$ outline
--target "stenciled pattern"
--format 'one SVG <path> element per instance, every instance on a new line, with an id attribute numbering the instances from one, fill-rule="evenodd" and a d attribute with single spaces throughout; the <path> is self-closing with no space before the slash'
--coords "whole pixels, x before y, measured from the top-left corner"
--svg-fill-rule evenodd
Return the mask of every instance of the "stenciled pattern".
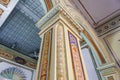
<path id="1" fill-rule="evenodd" d="M 67 72 L 66 74 L 67 70 L 66 72 L 67 68 L 66 70 L 66 64 L 65 55 L 66 55 L 65 51 L 65 47 L 64 43 L 65 45 L 64 40 L 64 30 L 62 25 L 59 25 L 57 28 L 57 80 L 68 80 L 67 77 Z"/>
<path id="2" fill-rule="evenodd" d="M 78 46 L 77 40 L 75 36 L 69 32 L 68 32 L 70 43 L 71 54 L 72 58 L 72 62 L 74 70 L 75 80 L 85 80 L 84 72 L 81 60 L 80 55 L 79 49 Z"/>
<path id="3" fill-rule="evenodd" d="M 44 42 L 42 54 L 43 54 L 41 58 L 42 58 L 41 65 L 41 71 L 40 69 L 41 73 L 40 76 L 40 80 L 47 80 L 45 79 L 50 80 L 46 78 L 49 76 L 48 71 L 49 67 L 50 55 L 51 51 L 50 53 L 51 49 L 50 51 L 51 39 L 51 32 L 47 32 L 45 35 L 44 40 Z"/>
<path id="4" fill-rule="evenodd" d="M 110 33 L 108 32 L 119 27 L 120 23 L 120 16 L 119 16 L 115 18 L 100 26 L 96 28 L 95 29 L 98 35 L 99 36 L 103 36 L 105 34 Z"/>

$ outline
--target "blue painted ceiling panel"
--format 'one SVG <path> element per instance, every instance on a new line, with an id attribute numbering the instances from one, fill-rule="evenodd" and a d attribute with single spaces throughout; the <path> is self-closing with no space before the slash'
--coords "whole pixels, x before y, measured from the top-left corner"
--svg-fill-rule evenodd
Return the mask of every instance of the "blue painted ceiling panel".
<path id="1" fill-rule="evenodd" d="M 40 46 L 40 38 L 38 34 L 39 33 L 39 29 L 35 26 L 33 21 L 26 16 L 17 9 L 15 8 L 14 10 L 4 24 L 1 28 L 0 31 L 0 44 L 2 44 L 17 51 L 22 53 L 31 57 L 30 55 L 35 51 L 38 53 Z"/>

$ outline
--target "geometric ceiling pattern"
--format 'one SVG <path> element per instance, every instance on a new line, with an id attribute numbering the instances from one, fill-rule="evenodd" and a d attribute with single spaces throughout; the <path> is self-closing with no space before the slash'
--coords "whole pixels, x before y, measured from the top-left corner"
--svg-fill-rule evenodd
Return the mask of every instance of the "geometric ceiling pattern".
<path id="1" fill-rule="evenodd" d="M 27 16 L 22 13 L 17 9 L 15 8 L 14 10 L 3 25 L 0 29 L 0 44 L 2 44 L 12 49 L 24 54 L 30 56 L 31 58 L 31 54 L 32 54 L 36 51 L 38 53 L 40 45 L 40 38 L 38 34 L 39 33 L 39 29 L 35 26 L 33 21 L 28 18 Z"/>
<path id="2" fill-rule="evenodd" d="M 16 7 L 23 13 L 30 18 L 35 22 L 37 22 L 41 17 L 45 15 L 46 11 L 44 7 L 46 6 L 41 2 L 43 1 L 37 0 L 20 0 L 17 6 Z"/>
<path id="3" fill-rule="evenodd" d="M 25 6 L 30 10 L 36 15 L 40 18 L 42 16 L 45 14 L 44 9 L 41 7 L 43 7 L 39 0 L 20 0 L 24 6 Z"/>
<path id="4" fill-rule="evenodd" d="M 37 56 L 39 52 L 41 39 L 40 38 L 38 34 L 41 31 L 35 26 L 35 22 L 45 15 L 45 9 L 42 4 L 39 0 L 20 0 L 18 4 L 17 4 L 15 8 L 4 23 L 0 29 L 0 44 L 4 45 L 12 49 L 21 53 L 30 57 L 34 59 L 37 59 Z"/>

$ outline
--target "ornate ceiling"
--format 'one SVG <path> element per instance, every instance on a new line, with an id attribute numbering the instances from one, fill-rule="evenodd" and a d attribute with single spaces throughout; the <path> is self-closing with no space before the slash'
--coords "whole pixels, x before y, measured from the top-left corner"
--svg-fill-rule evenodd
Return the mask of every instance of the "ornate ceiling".
<path id="1" fill-rule="evenodd" d="M 0 29 L 0 44 L 2 44 L 12 49 L 22 53 L 23 54 L 27 55 L 35 59 L 39 51 L 40 45 L 40 39 L 38 34 L 39 30 L 35 25 L 36 22 L 47 13 L 47 9 L 45 3 L 45 1 L 49 7 L 49 5 L 47 2 L 50 2 L 50 0 L 42 0 L 20 0 L 13 11 L 12 12 L 8 18 L 5 22 Z M 113 17 L 119 15 L 120 13 L 120 1 L 118 0 L 99 0 L 73 0 L 77 7 L 84 15 L 94 28 L 98 26 L 99 26 Z"/>
<path id="2" fill-rule="evenodd" d="M 39 51 L 40 45 L 40 40 L 41 42 L 39 35 L 38 36 L 39 30 L 35 25 L 36 21 L 38 21 L 41 17 L 45 15 L 46 11 L 44 4 L 43 3 L 45 2 L 40 2 L 40 0 L 20 0 L 19 2 L 14 9 L 10 15 L 0 29 L 0 44 L 1 44 L 10 48 L 21 53 L 33 58 L 36 59 L 37 55 Z"/>
<path id="3" fill-rule="evenodd" d="M 118 16 L 120 13 L 120 0 L 73 0 L 74 2 L 83 14 L 88 20 L 92 25 L 94 28 L 99 26 L 109 20 L 116 16 Z"/>

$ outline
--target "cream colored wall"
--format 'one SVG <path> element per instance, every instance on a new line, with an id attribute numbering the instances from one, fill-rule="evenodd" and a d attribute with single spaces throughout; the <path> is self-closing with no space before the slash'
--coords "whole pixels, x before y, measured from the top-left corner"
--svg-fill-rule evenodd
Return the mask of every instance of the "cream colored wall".
<path id="1" fill-rule="evenodd" d="M 115 45 L 117 50 L 118 50 L 117 52 L 117 54 L 116 54 L 116 50 L 115 53 L 112 53 L 115 54 L 120 59 L 119 51 L 120 52 L 118 48 L 119 48 L 119 43 L 116 44 L 116 43 L 115 44 L 114 43 L 112 44 L 111 40 L 109 42 L 111 45 L 108 45 L 106 44 L 105 40 L 113 39 L 115 41 L 117 38 L 119 41 L 120 37 L 119 34 L 120 34 L 119 30 L 120 31 L 120 28 L 115 29 L 100 37 L 101 41 L 103 42 L 105 48 L 108 50 L 109 53 L 108 53 L 108 56 L 113 56 L 111 55 L 111 52 L 109 48 L 109 47 L 111 48 L 112 45 L 113 45 L 112 49 Z M 110 61 L 113 62 L 113 58 L 109 57 Z M 117 32 L 117 35 L 116 32 Z M 109 37 L 109 36 L 111 36 Z M 110 46 L 108 47 L 108 46 Z M 114 36 L 115 35 L 115 36 Z M 114 50 L 114 49 L 113 49 Z M 117 55 L 118 55 L 118 56 Z"/>

